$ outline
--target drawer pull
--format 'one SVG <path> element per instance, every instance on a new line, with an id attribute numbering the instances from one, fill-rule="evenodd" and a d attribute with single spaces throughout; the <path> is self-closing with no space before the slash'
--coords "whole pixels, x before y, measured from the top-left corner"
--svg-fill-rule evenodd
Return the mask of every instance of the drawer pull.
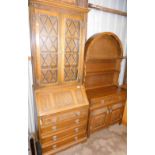
<path id="1" fill-rule="evenodd" d="M 58 128 L 56 126 L 52 126 L 52 130 L 56 131 L 55 130 Z"/>
<path id="2" fill-rule="evenodd" d="M 75 122 L 77 124 L 81 121 L 78 119 L 76 119 Z"/>
<path id="3" fill-rule="evenodd" d="M 56 120 L 58 119 L 54 118 L 53 117 L 52 122 L 56 123 L 58 121 Z"/>
<path id="4" fill-rule="evenodd" d="M 77 135 L 75 138 L 74 136 L 75 141 L 79 140 L 78 139 Z"/>
<path id="5" fill-rule="evenodd" d="M 77 116 L 80 116 L 80 110 L 79 112 L 75 112 L 76 117 Z"/>
<path id="6" fill-rule="evenodd" d="M 55 148 L 58 146 L 54 145 L 52 147 L 53 149 L 57 149 Z"/>
<path id="7" fill-rule="evenodd" d="M 53 136 L 52 138 L 54 142 L 55 141 L 57 140 L 57 136 Z"/>
<path id="8" fill-rule="evenodd" d="M 76 133 L 77 132 L 79 131 L 79 128 L 76 128 L 74 129 Z"/>

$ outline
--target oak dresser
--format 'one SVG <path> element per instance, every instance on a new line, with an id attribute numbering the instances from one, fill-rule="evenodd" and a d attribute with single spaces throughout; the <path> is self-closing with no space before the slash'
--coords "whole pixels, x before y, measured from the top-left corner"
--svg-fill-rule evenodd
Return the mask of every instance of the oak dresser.
<path id="1" fill-rule="evenodd" d="M 120 71 L 121 59 L 122 59 L 123 51 L 121 43 L 118 37 L 114 34 L 110 32 L 106 32 L 104 33 L 100 33 L 95 35 L 88 39 L 86 43 L 85 50 L 85 60 L 84 69 L 85 67 L 84 74 L 84 83 L 86 90 L 86 91 L 90 105 L 89 110 L 89 116 L 88 133 L 89 135 L 94 132 L 96 131 L 104 128 L 115 123 L 121 123 L 123 113 L 124 109 L 124 105 L 126 100 L 126 91 L 125 89 L 121 89 L 118 85 L 118 79 Z"/>

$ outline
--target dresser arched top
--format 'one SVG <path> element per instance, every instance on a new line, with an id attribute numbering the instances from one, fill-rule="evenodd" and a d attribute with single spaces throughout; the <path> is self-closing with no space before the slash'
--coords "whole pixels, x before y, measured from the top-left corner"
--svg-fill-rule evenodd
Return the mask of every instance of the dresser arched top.
<path id="1" fill-rule="evenodd" d="M 94 35 L 87 40 L 85 47 L 85 60 L 86 62 L 90 60 L 105 60 L 114 59 L 118 59 L 122 58 L 123 54 L 123 50 L 121 42 L 119 38 L 114 33 L 110 32 L 102 32 L 104 33 L 99 33 Z"/>

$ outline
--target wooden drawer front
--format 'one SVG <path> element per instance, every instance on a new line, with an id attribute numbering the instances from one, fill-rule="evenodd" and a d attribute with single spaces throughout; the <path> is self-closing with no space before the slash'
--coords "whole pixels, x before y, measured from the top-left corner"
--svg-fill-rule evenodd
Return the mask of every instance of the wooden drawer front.
<path id="1" fill-rule="evenodd" d="M 105 105 L 106 105 L 118 102 L 123 101 L 127 98 L 126 97 L 125 94 L 122 94 L 118 95 L 115 94 L 111 95 L 102 97 L 104 98 L 93 99 L 91 100 L 92 106 L 92 107 L 96 105 L 94 104 Z"/>
<path id="2" fill-rule="evenodd" d="M 111 96 L 111 101 L 113 102 L 117 101 L 121 101 L 125 100 L 126 96 L 125 98 L 125 95 L 121 94 L 122 95 L 115 95 Z"/>
<path id="3" fill-rule="evenodd" d="M 81 133 L 64 139 L 62 139 L 59 141 L 55 143 L 50 143 L 43 145 L 42 146 L 42 152 L 44 153 L 50 151 L 54 150 L 52 151 L 54 151 L 62 146 L 66 145 L 73 142 L 76 142 L 81 139 L 85 137 L 86 137 L 86 133 L 84 132 L 85 133 Z"/>
<path id="4" fill-rule="evenodd" d="M 87 124 L 86 123 L 81 126 L 76 126 L 69 129 L 63 130 L 61 133 L 61 131 L 54 134 L 50 134 L 42 137 L 41 139 L 41 143 L 44 144 L 49 142 L 54 143 L 62 139 L 63 138 L 75 135 L 76 134 L 83 132 L 86 132 L 86 128 Z"/>
<path id="5" fill-rule="evenodd" d="M 96 110 L 91 111 L 90 116 L 94 116 L 104 113 L 109 113 L 108 107 L 103 107 L 105 108 L 101 108 Z"/>
<path id="6" fill-rule="evenodd" d="M 87 122 L 87 117 L 82 117 L 84 118 L 79 118 L 75 119 L 60 123 L 55 125 L 51 125 L 47 127 L 39 129 L 41 130 L 41 134 L 42 136 L 45 135 L 52 133 L 53 133 L 64 130 L 64 129 L 78 125 L 82 124 L 86 124 Z"/>
<path id="7" fill-rule="evenodd" d="M 114 95 L 104 97 L 101 101 L 102 105 L 104 102 L 105 104 L 118 102 L 121 101 L 125 100 L 125 95 L 118 95 L 114 94 Z"/>
<path id="8" fill-rule="evenodd" d="M 76 118 L 85 117 L 88 115 L 88 109 L 86 109 L 80 110 L 82 109 L 66 113 L 55 115 L 49 116 L 45 116 L 41 117 L 40 124 L 41 126 L 45 126 L 52 125 L 59 123 L 62 123 L 62 121 L 65 121 Z"/>

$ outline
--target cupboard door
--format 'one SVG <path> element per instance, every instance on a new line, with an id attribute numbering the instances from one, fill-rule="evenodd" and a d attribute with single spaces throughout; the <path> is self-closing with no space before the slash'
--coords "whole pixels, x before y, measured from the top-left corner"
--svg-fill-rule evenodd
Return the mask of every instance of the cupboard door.
<path id="1" fill-rule="evenodd" d="M 41 85 L 48 84 L 53 84 L 58 82 L 58 70 L 59 52 L 59 45 L 58 47 L 59 41 L 59 37 L 58 39 L 59 31 L 59 17 L 57 13 L 49 11 L 42 10 L 38 10 L 36 9 L 36 53 L 37 60 L 36 58 L 37 64 L 37 83 Z"/>
<path id="2" fill-rule="evenodd" d="M 118 103 L 113 105 L 112 105 L 110 109 L 110 113 L 111 111 L 110 116 L 110 124 L 113 124 L 118 122 L 122 119 L 124 107 L 124 104 L 122 103 Z"/>
<path id="3" fill-rule="evenodd" d="M 104 127 L 107 125 L 108 115 L 109 117 L 109 111 L 107 107 L 105 107 L 100 109 L 94 110 L 95 111 L 91 112 L 90 121 L 90 131 L 95 131 Z"/>
<path id="4" fill-rule="evenodd" d="M 62 71 L 62 76 L 63 74 L 62 81 L 65 82 L 72 82 L 79 81 L 80 79 L 79 75 L 80 69 L 80 63 L 82 63 L 81 54 L 83 53 L 82 50 L 83 50 L 81 45 L 82 43 L 82 28 L 83 20 L 81 16 L 77 16 L 65 15 L 63 17 L 63 37 L 64 37 L 62 43 L 63 41 L 63 54 L 64 52 L 62 59 L 63 64 Z"/>

